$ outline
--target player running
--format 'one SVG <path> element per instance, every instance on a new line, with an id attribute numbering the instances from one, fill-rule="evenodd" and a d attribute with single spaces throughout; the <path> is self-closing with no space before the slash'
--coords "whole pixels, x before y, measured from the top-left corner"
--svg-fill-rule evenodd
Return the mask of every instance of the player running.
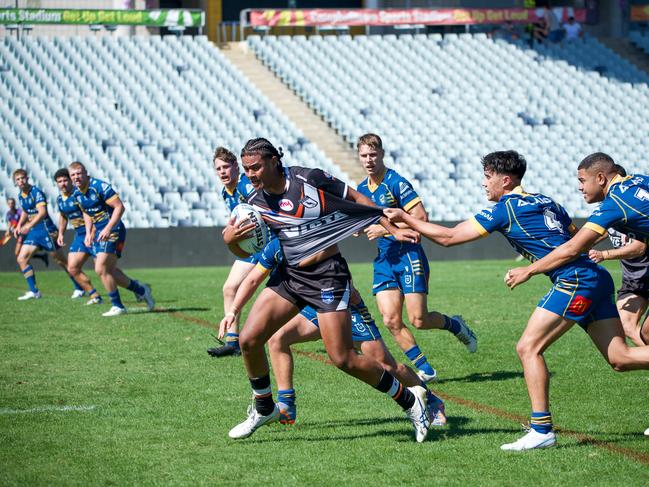
<path id="1" fill-rule="evenodd" d="M 576 323 L 586 331 L 600 352 L 616 371 L 649 368 L 649 347 L 630 348 L 626 345 L 618 314 L 613 301 L 614 286 L 610 273 L 578 252 L 573 258 L 553 267 L 548 266 L 537 272 L 545 272 L 553 283 L 553 287 L 541 300 L 532 314 L 516 348 L 522 364 L 532 408 L 529 432 L 516 442 L 502 445 L 503 450 L 525 450 L 555 446 L 556 438 L 549 409 L 549 374 L 543 355 L 544 351 L 572 327 Z M 479 239 L 497 231 L 504 235 L 517 252 L 536 264 L 566 246 L 575 228 L 564 208 L 545 195 L 525 193 L 520 183 L 526 171 L 526 160 L 514 150 L 489 153 L 482 160 L 485 178 L 483 183 L 488 200 L 497 203 L 451 229 L 417 220 L 401 210 L 388 209 L 384 212 L 394 221 L 402 221 L 440 245 L 451 246 Z M 510 280 L 510 270 L 505 279 Z"/>
<path id="2" fill-rule="evenodd" d="M 223 147 L 217 147 L 213 159 L 215 170 L 223 185 L 222 196 L 230 212 L 240 203 L 245 201 L 246 197 L 252 193 L 253 187 L 247 177 L 239 174 L 239 168 L 236 156 L 230 151 Z M 237 258 L 233 264 L 222 290 L 224 311 L 230 309 L 233 300 L 238 288 L 245 277 L 254 267 L 257 261 L 255 255 L 245 258 Z M 208 354 L 214 357 L 221 357 L 241 354 L 239 343 L 239 317 L 237 316 L 225 334 L 226 343 L 222 346 L 208 349 Z"/>
<path id="3" fill-rule="evenodd" d="M 101 304 L 103 301 L 97 290 L 93 287 L 89 278 L 82 270 L 84 263 L 92 253 L 92 249 L 86 246 L 84 242 L 86 234 L 86 229 L 83 214 L 73 196 L 74 188 L 67 169 L 63 168 L 56 171 L 54 178 L 60 193 L 57 199 L 59 214 L 57 245 L 64 247 L 64 234 L 69 221 L 72 225 L 76 234 L 70 246 L 67 261 L 68 272 L 83 289 L 80 293 L 75 290 L 73 297 L 81 297 L 87 292 L 89 298 L 86 305 Z"/>
<path id="4" fill-rule="evenodd" d="M 49 252 L 55 262 L 68 273 L 75 290 L 84 291 L 67 271 L 67 258 L 56 242 L 56 228 L 48 213 L 46 197 L 42 190 L 30 184 L 27 172 L 23 169 L 16 169 L 12 175 L 15 185 L 20 189 L 19 200 L 22 209 L 22 213 L 14 230 L 14 234 L 17 240 L 22 240 L 22 245 L 16 260 L 27 282 L 29 290 L 17 300 L 40 299 L 42 295 L 37 287 L 35 273 L 29 261 L 39 249 Z M 73 294 L 73 298 L 77 297 Z"/>
<path id="5" fill-rule="evenodd" d="M 280 422 L 284 424 L 292 424 L 296 421 L 297 411 L 295 402 L 295 391 L 293 387 L 293 359 L 290 347 L 294 344 L 319 340 L 321 337 L 316 309 L 307 305 L 296 316 L 274 333 L 268 342 L 268 346 L 273 370 L 278 386 L 278 404 L 280 411 Z M 409 368 L 401 363 L 397 363 L 385 345 L 370 313 L 357 290 L 353 286 L 350 301 L 350 307 L 352 322 L 352 338 L 355 349 L 379 362 L 384 369 L 395 376 L 407 387 L 419 385 L 427 389 L 427 397 L 429 414 L 432 426 L 442 426 L 446 424 L 445 408 L 442 400 L 430 392 L 418 376 Z M 238 309 L 242 309 L 269 274 L 276 271 L 283 261 L 282 251 L 278 240 L 273 238 L 260 253 L 257 265 L 244 279 L 231 305 Z M 229 323 L 233 319 L 232 315 L 228 315 L 220 325 L 219 336 L 222 337 Z"/>
<path id="6" fill-rule="evenodd" d="M 443 329 L 449 331 L 473 353 L 477 350 L 477 338 L 460 316 L 450 317 L 435 311 L 429 312 L 427 305 L 429 270 L 428 260 L 420 243 L 399 242 L 380 225 L 371 225 L 364 230 L 369 239 L 377 241 L 378 254 L 374 261 L 374 274 L 373 291 L 384 323 L 401 349 L 419 371 L 419 376 L 426 382 L 436 379 L 436 372 L 418 346 L 412 333 L 405 325 L 402 318 L 404 301 L 410 323 L 417 329 Z M 384 163 L 384 151 L 381 138 L 377 135 L 369 133 L 360 137 L 357 142 L 358 157 L 368 176 L 357 188 L 358 192 L 369 198 L 378 206 L 400 208 L 419 220 L 427 221 L 427 214 L 422 202 L 410 183 L 395 171 L 387 168 Z"/>
<path id="7" fill-rule="evenodd" d="M 108 183 L 88 176 L 85 166 L 81 163 L 74 161 L 68 167 L 69 175 L 76 189 L 73 196 L 82 212 L 86 229 L 84 244 L 95 254 L 95 272 L 99 275 L 111 301 L 111 309 L 101 315 L 108 317 L 125 314 L 127 311 L 122 302 L 117 285 L 133 292 L 138 300 L 145 301 L 149 311 L 153 310 L 155 303 L 149 285 L 140 283 L 126 276 L 117 266 L 117 259 L 121 257 L 126 235 L 126 230 L 121 220 L 125 208 L 118 195 Z"/>
<path id="8" fill-rule="evenodd" d="M 261 426 L 279 420 L 280 412 L 272 397 L 268 363 L 263 346 L 275 332 L 308 304 L 316 309 L 324 345 L 331 360 L 338 368 L 389 395 L 404 409 L 415 427 L 417 442 L 424 441 L 430 427 L 425 388 L 418 386 L 406 388 L 377 362 L 369 357 L 357 355 L 353 347 L 350 316 L 348 305 L 351 292 L 351 277 L 346 263 L 340 254 L 336 242 L 381 219 L 389 231 L 402 240 L 416 241 L 418 235 L 410 230 L 396 228 L 384 219 L 379 209 L 358 203 L 371 204 L 369 200 L 342 182 L 318 169 L 295 167 L 283 168 L 281 161 L 282 154 L 266 138 L 250 139 L 240 153 L 243 167 L 255 190 L 247 201 L 261 213 L 271 230 L 279 239 L 285 259 L 276 276 L 259 295 L 248 316 L 240 337 L 242 354 L 255 399 L 255 407 L 250 410 L 248 418 L 229 432 L 231 438 L 246 438 Z M 243 229 L 228 224 L 224 232 L 224 240 L 236 254 L 245 255 L 236 244 L 233 233 Z M 235 318 L 241 310 L 233 307 L 225 314 Z"/>

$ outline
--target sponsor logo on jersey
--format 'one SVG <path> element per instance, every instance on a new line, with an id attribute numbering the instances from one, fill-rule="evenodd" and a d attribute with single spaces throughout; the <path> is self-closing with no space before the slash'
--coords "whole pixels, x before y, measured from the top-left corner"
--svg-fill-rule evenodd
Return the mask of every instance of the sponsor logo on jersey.
<path id="1" fill-rule="evenodd" d="M 294 209 L 294 205 L 292 201 L 288 199 L 283 199 L 279 201 L 279 207 L 284 211 L 291 211 Z"/>
<path id="2" fill-rule="evenodd" d="M 489 221 L 493 221 L 493 217 L 492 213 L 493 209 L 491 208 L 487 208 L 489 209 L 483 209 L 483 210 L 479 212 L 479 216 L 481 216 L 487 220 Z"/>
<path id="3" fill-rule="evenodd" d="M 310 209 L 314 208 L 318 206 L 318 202 L 312 198 L 308 196 L 305 196 L 304 198 L 299 201 L 305 208 Z"/>
<path id="4" fill-rule="evenodd" d="M 576 315 L 583 315 L 587 312 L 590 307 L 592 300 L 589 299 L 582 296 L 577 295 L 572 302 L 568 308 L 568 311 Z"/>
<path id="5" fill-rule="evenodd" d="M 321 298 L 324 304 L 329 304 L 333 303 L 334 299 L 334 297 L 333 288 L 329 288 L 325 289 L 321 289 Z"/>
<path id="6" fill-rule="evenodd" d="M 321 227 L 349 217 L 346 214 L 339 211 L 335 212 L 315 220 L 308 221 L 302 224 L 288 228 L 281 231 L 289 238 L 304 235 Z"/>

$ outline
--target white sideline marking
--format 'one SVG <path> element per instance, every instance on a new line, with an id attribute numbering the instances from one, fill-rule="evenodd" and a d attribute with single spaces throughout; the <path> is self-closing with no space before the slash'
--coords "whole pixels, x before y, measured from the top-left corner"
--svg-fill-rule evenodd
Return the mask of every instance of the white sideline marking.
<path id="1" fill-rule="evenodd" d="M 54 412 L 67 412 L 71 411 L 82 412 L 95 410 L 96 406 L 92 405 L 90 406 L 47 406 L 28 409 L 18 410 L 19 409 L 0 408 L 0 414 L 20 414 L 31 413 Z"/>

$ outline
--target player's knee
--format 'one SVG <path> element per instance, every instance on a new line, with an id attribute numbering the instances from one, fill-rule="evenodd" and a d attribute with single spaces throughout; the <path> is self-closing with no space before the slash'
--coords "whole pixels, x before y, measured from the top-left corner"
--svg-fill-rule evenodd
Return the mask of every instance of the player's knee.
<path id="1" fill-rule="evenodd" d="M 534 356 L 538 354 L 537 348 L 533 344 L 533 343 L 527 340 L 519 340 L 516 346 L 516 351 L 522 362 L 527 358 Z"/>
<path id="2" fill-rule="evenodd" d="M 631 360 L 628 354 L 624 352 L 619 352 L 615 351 L 617 352 L 610 353 L 608 357 L 608 361 L 612 369 L 617 372 L 623 372 L 631 370 L 629 365 Z"/>
<path id="3" fill-rule="evenodd" d="M 263 349 L 265 343 L 262 337 L 253 334 L 245 331 L 248 329 L 254 327 L 244 327 L 239 336 L 239 345 L 243 353 L 249 353 L 254 351 L 258 349 Z"/>
<path id="4" fill-rule="evenodd" d="M 102 264 L 96 263 L 95 266 L 95 273 L 101 277 L 107 276 L 108 274 L 108 270 L 106 266 Z"/>
<path id="5" fill-rule="evenodd" d="M 404 325 L 401 316 L 396 314 L 384 314 L 382 318 L 386 327 L 393 333 L 398 331 L 403 328 Z"/>
<path id="6" fill-rule="evenodd" d="M 409 316 L 409 320 L 412 325 L 417 329 L 423 329 L 425 325 L 425 321 L 423 315 L 419 314 Z"/>
<path id="7" fill-rule="evenodd" d="M 353 351 L 339 351 L 329 352 L 330 359 L 337 368 L 345 372 L 350 372 L 354 367 L 354 361 L 355 355 Z"/>
<path id="8" fill-rule="evenodd" d="M 271 337 L 268 341 L 268 348 L 271 353 L 278 352 L 282 351 L 285 347 L 285 337 L 283 333 L 279 330 L 274 334 Z"/>

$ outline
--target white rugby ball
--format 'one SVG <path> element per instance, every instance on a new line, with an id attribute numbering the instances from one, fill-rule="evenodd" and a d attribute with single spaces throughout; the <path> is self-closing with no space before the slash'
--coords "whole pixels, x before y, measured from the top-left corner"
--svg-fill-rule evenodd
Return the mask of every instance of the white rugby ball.
<path id="1" fill-rule="evenodd" d="M 265 247 L 269 240 L 269 230 L 260 213 L 252 206 L 246 203 L 240 203 L 234 209 L 230 215 L 235 218 L 235 225 L 247 225 L 251 223 L 255 224 L 255 228 L 250 231 L 245 239 L 237 242 L 238 246 L 245 252 L 249 254 L 253 254 L 259 252 Z"/>

